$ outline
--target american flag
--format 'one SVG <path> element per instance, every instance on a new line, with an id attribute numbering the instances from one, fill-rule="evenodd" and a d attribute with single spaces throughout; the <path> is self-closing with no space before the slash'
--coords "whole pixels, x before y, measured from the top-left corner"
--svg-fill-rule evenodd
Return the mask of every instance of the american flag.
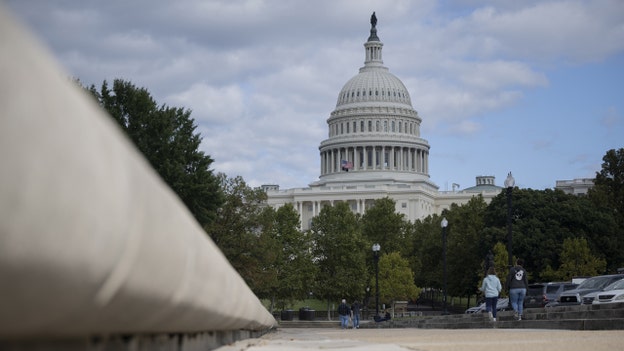
<path id="1" fill-rule="evenodd" d="M 348 172 L 349 170 L 353 168 L 353 163 L 350 161 L 345 160 L 341 160 L 341 169 Z"/>

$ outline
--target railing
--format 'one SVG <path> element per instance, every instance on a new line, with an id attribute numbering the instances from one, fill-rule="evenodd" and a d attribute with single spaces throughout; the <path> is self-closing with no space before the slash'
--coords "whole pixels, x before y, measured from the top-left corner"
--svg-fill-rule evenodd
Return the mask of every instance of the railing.
<path id="1" fill-rule="evenodd" d="M 164 183 L 108 116 L 62 73 L 50 57 L 0 6 L 0 44 L 2 59 L 0 70 L 0 225 L 0 342 L 27 340 L 79 339 L 92 341 L 117 335 L 137 335 L 219 333 L 229 332 L 236 336 L 239 330 L 262 331 L 272 328 L 276 322 L 197 223 L 179 199 Z"/>

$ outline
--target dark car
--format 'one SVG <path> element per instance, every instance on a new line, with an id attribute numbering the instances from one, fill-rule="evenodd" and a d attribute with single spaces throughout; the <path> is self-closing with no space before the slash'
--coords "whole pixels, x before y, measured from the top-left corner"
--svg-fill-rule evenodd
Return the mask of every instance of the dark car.
<path id="1" fill-rule="evenodd" d="M 614 275 L 607 275 L 591 277 L 585 280 L 574 289 L 563 293 L 559 296 L 558 301 L 559 305 L 569 305 L 590 304 L 593 302 L 593 298 L 583 299 L 585 295 L 602 290 L 606 286 L 620 279 L 624 278 L 624 275 L 620 274 L 616 274 Z"/>
<path id="2" fill-rule="evenodd" d="M 550 282 L 545 284 L 544 291 L 544 301 L 543 299 L 544 306 L 552 302 L 556 302 L 558 297 L 563 293 L 577 288 L 579 284 L 570 282 Z"/>
<path id="3" fill-rule="evenodd" d="M 530 284 L 524 300 L 524 308 L 537 308 L 546 307 L 546 305 L 555 301 L 563 292 L 574 289 L 579 285 L 577 283 L 567 282 L 550 282 L 546 283 L 540 283 Z"/>
<path id="4" fill-rule="evenodd" d="M 539 308 L 544 306 L 544 299 L 545 297 L 544 292 L 547 284 L 539 283 L 530 284 L 527 290 L 526 295 L 524 299 L 524 308 Z"/>

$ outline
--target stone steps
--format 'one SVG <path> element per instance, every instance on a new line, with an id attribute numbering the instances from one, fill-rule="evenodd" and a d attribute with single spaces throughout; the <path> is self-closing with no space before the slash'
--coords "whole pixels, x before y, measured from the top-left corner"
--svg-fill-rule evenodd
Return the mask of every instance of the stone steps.
<path id="1" fill-rule="evenodd" d="M 617 304 L 569 306 L 551 308 L 525 309 L 522 321 L 516 321 L 511 311 L 498 311 L 497 322 L 492 322 L 486 313 L 470 314 L 460 314 L 429 316 L 420 316 L 408 318 L 399 318 L 389 321 L 378 323 L 368 320 L 361 321 L 361 328 L 408 328 L 441 329 L 472 329 L 493 328 L 526 329 L 557 329 L 580 330 L 624 330 L 624 302 Z M 340 328 L 339 321 L 296 321 L 280 321 L 279 326 L 285 328 Z"/>

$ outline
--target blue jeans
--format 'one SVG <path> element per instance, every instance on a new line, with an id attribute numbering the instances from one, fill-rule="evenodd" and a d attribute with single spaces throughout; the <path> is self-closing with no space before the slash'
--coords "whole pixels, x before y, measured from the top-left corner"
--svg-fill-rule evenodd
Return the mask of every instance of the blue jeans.
<path id="1" fill-rule="evenodd" d="M 359 324 L 360 318 L 359 314 L 354 313 L 353 316 L 353 328 L 359 328 Z"/>
<path id="2" fill-rule="evenodd" d="M 349 315 L 340 315 L 341 328 L 344 329 L 348 328 L 349 319 Z"/>
<path id="3" fill-rule="evenodd" d="M 486 311 L 491 312 L 492 312 L 492 317 L 495 318 L 496 318 L 497 307 L 497 303 L 498 297 L 496 296 L 494 297 L 486 297 L 486 301 L 485 299 L 486 305 Z"/>
<path id="4" fill-rule="evenodd" d="M 517 312 L 520 315 L 522 315 L 523 309 L 523 304 L 526 293 L 526 289 L 524 288 L 512 288 L 514 289 L 510 289 L 510 299 L 513 310 Z"/>

